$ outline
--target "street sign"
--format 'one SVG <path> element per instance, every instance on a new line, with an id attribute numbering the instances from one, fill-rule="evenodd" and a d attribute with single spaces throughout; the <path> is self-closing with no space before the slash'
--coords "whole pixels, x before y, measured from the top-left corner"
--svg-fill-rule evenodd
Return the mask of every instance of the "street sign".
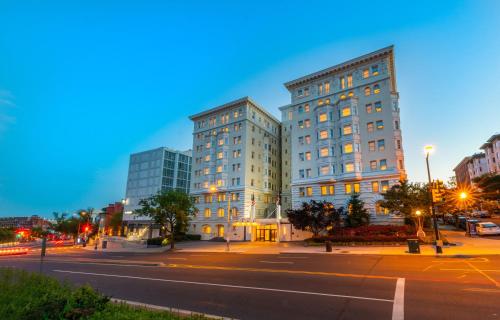
<path id="1" fill-rule="evenodd" d="M 46 251 L 47 241 L 46 237 L 43 237 L 42 240 L 41 255 L 41 257 L 44 257 L 46 255 Z"/>

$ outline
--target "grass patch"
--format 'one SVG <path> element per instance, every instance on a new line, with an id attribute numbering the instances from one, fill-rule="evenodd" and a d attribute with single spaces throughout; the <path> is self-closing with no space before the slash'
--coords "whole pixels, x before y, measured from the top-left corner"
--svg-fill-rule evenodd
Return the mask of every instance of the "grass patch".
<path id="1" fill-rule="evenodd" d="M 32 273 L 17 269 L 5 268 L 0 268 L 0 319 L 5 320 L 24 319 L 28 320 L 49 319 L 90 319 L 94 320 L 101 319 L 144 319 L 175 320 L 179 319 L 190 320 L 208 319 L 199 315 L 184 317 L 167 312 L 156 311 L 128 305 L 112 303 L 108 297 L 98 292 L 88 285 L 78 287 L 38 273 Z"/>

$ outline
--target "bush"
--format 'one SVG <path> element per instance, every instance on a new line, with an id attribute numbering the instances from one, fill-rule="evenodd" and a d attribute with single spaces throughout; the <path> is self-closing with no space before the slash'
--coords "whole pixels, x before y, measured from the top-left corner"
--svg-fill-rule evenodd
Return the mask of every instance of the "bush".
<path id="1" fill-rule="evenodd" d="M 408 226 L 376 225 L 368 225 L 355 228 L 342 228 L 333 230 L 333 234 L 329 236 L 313 237 L 315 238 L 307 239 L 314 242 L 323 242 L 327 240 L 334 242 L 405 242 L 407 239 L 415 237 L 415 228 Z"/>
<path id="2" fill-rule="evenodd" d="M 185 240 L 187 240 L 196 241 L 201 240 L 201 235 L 199 234 L 186 234 L 185 236 Z"/>
<path id="3" fill-rule="evenodd" d="M 147 242 L 146 242 L 148 246 L 161 246 L 164 240 L 166 240 L 166 238 L 162 237 L 155 237 L 157 238 L 153 238 L 147 239 Z"/>

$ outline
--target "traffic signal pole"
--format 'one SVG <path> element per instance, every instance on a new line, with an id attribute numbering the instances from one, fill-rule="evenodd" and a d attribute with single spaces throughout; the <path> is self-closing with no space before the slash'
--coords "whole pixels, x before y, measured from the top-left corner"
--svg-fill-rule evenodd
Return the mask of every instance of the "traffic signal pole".
<path id="1" fill-rule="evenodd" d="M 434 203 L 432 191 L 432 184 L 429 165 L 429 153 L 427 153 L 426 158 L 426 162 L 428 178 L 428 187 L 431 204 L 430 207 L 432 215 L 436 241 L 436 253 L 439 254 L 443 253 L 442 249 L 437 220 Z"/>

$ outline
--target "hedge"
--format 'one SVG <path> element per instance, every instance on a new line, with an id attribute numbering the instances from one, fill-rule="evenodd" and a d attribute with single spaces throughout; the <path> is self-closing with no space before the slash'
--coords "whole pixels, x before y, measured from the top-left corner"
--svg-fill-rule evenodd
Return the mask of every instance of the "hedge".
<path id="1" fill-rule="evenodd" d="M 409 226 L 378 225 L 368 225 L 355 228 L 342 228 L 334 230 L 331 235 L 325 236 L 314 237 L 306 240 L 314 242 L 322 242 L 329 241 L 337 243 L 364 242 L 362 243 L 378 242 L 389 243 L 400 242 L 404 242 L 408 239 L 416 237 L 414 228 Z"/>
<path id="2" fill-rule="evenodd" d="M 186 316 L 178 316 L 169 312 L 148 310 L 138 307 L 112 303 L 109 298 L 96 291 L 88 285 L 77 287 L 50 277 L 36 273 L 30 273 L 22 270 L 6 268 L 0 268 L 0 320 L 11 320 L 24 319 L 28 320 L 49 319 L 68 319 L 77 320 L 81 319 L 102 320 L 122 319 L 127 320 L 157 319 L 162 320 L 181 320 L 208 319 L 200 315 Z"/>

